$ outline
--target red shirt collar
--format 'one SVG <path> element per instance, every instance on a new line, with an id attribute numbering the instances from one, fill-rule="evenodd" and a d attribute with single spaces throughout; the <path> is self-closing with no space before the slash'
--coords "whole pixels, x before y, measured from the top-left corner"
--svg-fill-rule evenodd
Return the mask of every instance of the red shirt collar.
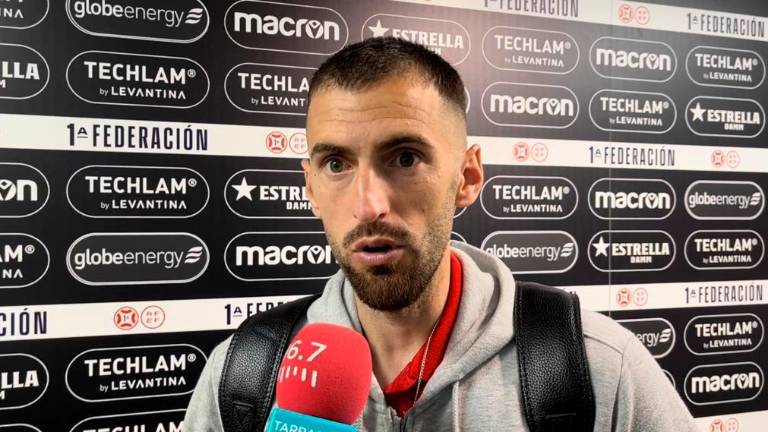
<path id="1" fill-rule="evenodd" d="M 432 377 L 443 358 L 457 317 L 462 291 L 462 265 L 455 253 L 451 250 L 450 278 L 448 296 L 442 312 L 439 318 L 430 342 L 419 392 L 422 393 L 427 381 Z M 426 345 L 426 340 L 419 350 L 398 375 L 383 391 L 387 404 L 396 410 L 401 418 L 412 406 L 416 398 L 415 395 L 420 368 Z"/>

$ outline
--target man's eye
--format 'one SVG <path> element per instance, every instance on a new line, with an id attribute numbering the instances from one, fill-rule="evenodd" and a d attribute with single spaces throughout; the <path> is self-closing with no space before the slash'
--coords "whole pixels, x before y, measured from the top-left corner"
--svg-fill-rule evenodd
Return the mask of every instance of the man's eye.
<path id="1" fill-rule="evenodd" d="M 418 157 L 415 153 L 406 151 L 407 152 L 400 153 L 398 157 L 398 162 L 399 166 L 407 168 L 412 166 L 418 161 Z"/>
<path id="2" fill-rule="evenodd" d="M 344 168 L 344 162 L 337 158 L 334 158 L 327 161 L 326 164 L 331 173 L 340 173 L 342 172 Z"/>

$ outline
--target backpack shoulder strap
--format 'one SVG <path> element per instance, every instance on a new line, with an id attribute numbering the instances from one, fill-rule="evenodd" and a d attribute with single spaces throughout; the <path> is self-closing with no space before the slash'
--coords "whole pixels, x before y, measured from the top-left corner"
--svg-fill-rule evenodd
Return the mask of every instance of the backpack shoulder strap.
<path id="1" fill-rule="evenodd" d="M 578 296 L 560 289 L 530 282 L 517 282 L 514 315 L 515 338 L 519 365 L 519 374 L 524 416 L 530 432 L 576 431 L 581 432 L 592 432 L 594 427 L 595 405 L 584 344 Z"/>
<path id="2" fill-rule="evenodd" d="M 242 432 L 263 431 L 275 397 L 275 385 L 280 363 L 294 328 L 306 314 L 308 307 L 319 295 L 313 295 L 296 300 L 250 317 L 242 323 L 233 335 L 226 357 L 219 387 L 219 409 L 225 432 Z"/>

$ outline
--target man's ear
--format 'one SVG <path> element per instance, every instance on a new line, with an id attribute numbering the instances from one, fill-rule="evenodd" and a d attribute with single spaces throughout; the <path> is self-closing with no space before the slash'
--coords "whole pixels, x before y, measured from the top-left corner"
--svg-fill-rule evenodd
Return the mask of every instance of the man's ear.
<path id="1" fill-rule="evenodd" d="M 464 161 L 461 172 L 456 195 L 455 205 L 458 209 L 468 207 L 473 204 L 481 192 L 484 180 L 484 175 L 481 157 L 481 150 L 478 144 L 473 144 L 470 148 L 466 149 L 464 155 Z"/>
<path id="2" fill-rule="evenodd" d="M 304 174 L 305 181 L 305 185 L 307 197 L 311 205 L 312 211 L 315 216 L 320 218 L 319 210 L 320 210 L 315 200 L 311 183 L 310 179 L 311 175 L 310 161 L 307 159 L 302 159 L 301 164 Z"/>

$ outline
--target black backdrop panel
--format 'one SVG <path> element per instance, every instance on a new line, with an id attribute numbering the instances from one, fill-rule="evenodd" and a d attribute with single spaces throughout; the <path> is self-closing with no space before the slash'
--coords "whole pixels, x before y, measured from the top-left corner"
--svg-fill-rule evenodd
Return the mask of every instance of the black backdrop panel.
<path id="1" fill-rule="evenodd" d="M 519 278 L 557 285 L 580 294 L 584 306 L 608 314 L 633 331 L 656 357 L 704 431 L 760 431 L 768 416 L 768 397 L 765 392 L 767 300 L 765 192 L 768 188 L 768 153 L 765 149 L 766 6 L 757 1 L 739 2 L 489 1 L 267 1 L 27 0 L 0 4 L 0 429 L 51 431 L 143 426 L 148 430 L 179 430 L 190 393 L 211 350 L 246 317 L 322 288 L 326 278 L 337 270 L 320 223 L 308 209 L 299 162 L 308 150 L 304 128 L 308 79 L 322 60 L 348 43 L 386 34 L 425 44 L 456 66 L 466 82 L 469 143 L 482 146 L 487 180 L 478 203 L 456 212 L 453 238 L 480 247 L 501 258 Z"/>

